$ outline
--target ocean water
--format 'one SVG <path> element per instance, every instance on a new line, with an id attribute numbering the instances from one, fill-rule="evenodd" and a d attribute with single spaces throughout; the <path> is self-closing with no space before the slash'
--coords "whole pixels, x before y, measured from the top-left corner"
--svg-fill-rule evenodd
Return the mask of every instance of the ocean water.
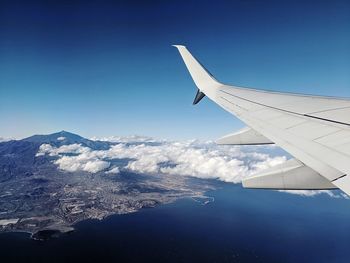
<path id="1" fill-rule="evenodd" d="M 1 262 L 166 262 L 349 262 L 350 230 L 350 200 L 342 198 L 332 198 L 326 195 L 311 197 L 303 197 L 274 191 L 242 189 L 240 185 L 227 184 L 218 182 L 219 189 L 208 193 L 215 201 L 205 205 L 190 199 L 183 199 L 173 203 L 150 209 L 145 209 L 133 214 L 111 216 L 102 221 L 90 220 L 76 224 L 76 231 L 47 241 L 33 241 L 26 233 L 10 233 L 0 234 L 0 254 Z"/>

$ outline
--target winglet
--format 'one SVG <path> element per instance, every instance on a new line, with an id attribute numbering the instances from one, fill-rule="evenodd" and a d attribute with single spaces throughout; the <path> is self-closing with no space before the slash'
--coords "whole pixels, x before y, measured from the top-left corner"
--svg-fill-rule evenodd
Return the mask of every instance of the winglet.
<path id="1" fill-rule="evenodd" d="M 193 105 L 195 105 L 201 101 L 204 96 L 205 98 L 205 94 L 198 89 L 197 88 L 197 92 L 194 100 L 193 103 Z"/>
<path id="2" fill-rule="evenodd" d="M 172 45 L 177 48 L 192 78 L 199 90 L 195 99 L 194 104 L 198 103 L 204 96 L 204 94 L 206 95 L 210 94 L 213 90 L 222 85 L 220 82 L 219 82 L 201 65 L 199 61 L 195 59 L 185 46 L 181 45 Z"/>

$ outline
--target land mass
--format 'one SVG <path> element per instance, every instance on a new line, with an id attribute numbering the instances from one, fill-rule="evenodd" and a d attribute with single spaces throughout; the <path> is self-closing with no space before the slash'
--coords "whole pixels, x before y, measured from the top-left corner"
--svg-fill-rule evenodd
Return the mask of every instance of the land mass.
<path id="1" fill-rule="evenodd" d="M 138 174 L 127 171 L 121 171 L 115 174 L 102 171 L 94 173 L 83 171 L 68 172 L 59 169 L 54 162 L 57 157 L 48 155 L 37 155 L 41 144 L 49 144 L 56 147 L 64 145 L 77 144 L 97 150 L 107 149 L 116 142 L 92 141 L 68 132 L 63 131 L 48 135 L 37 135 L 21 140 L 13 140 L 0 143 L 0 232 L 17 231 L 31 232 L 33 238 L 43 240 L 61 233 L 72 231 L 77 222 L 88 219 L 102 219 L 113 214 L 122 214 L 135 212 L 143 208 L 150 208 L 158 205 L 175 201 L 179 198 L 203 196 L 205 191 L 214 188 L 207 181 L 180 176 L 161 174 Z M 117 164 L 126 163 L 130 160 L 122 159 L 108 160 Z"/>

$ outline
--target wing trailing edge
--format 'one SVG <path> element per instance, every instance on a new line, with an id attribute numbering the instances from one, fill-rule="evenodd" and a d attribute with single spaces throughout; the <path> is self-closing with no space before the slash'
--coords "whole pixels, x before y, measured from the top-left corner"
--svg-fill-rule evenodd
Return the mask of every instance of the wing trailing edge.
<path id="1" fill-rule="evenodd" d="M 216 143 L 220 145 L 259 145 L 270 144 L 274 144 L 273 142 L 264 136 L 252 129 L 248 127 L 245 127 L 237 132 L 227 135 L 217 140 Z"/>
<path id="2" fill-rule="evenodd" d="M 248 188 L 274 189 L 285 190 L 309 190 L 332 189 L 338 188 L 330 182 L 325 178 L 315 171 L 301 162 L 295 159 L 291 159 L 286 162 L 281 164 L 265 170 L 260 173 L 245 179 L 242 182 L 243 187 Z"/>

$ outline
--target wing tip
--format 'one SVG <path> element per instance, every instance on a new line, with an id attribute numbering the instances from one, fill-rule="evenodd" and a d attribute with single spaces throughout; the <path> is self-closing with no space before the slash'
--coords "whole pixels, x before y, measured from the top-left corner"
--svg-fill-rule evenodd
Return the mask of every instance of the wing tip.
<path id="1" fill-rule="evenodd" d="M 175 44 L 173 45 L 172 46 L 178 49 L 182 48 L 186 48 L 186 46 L 184 45 Z"/>

